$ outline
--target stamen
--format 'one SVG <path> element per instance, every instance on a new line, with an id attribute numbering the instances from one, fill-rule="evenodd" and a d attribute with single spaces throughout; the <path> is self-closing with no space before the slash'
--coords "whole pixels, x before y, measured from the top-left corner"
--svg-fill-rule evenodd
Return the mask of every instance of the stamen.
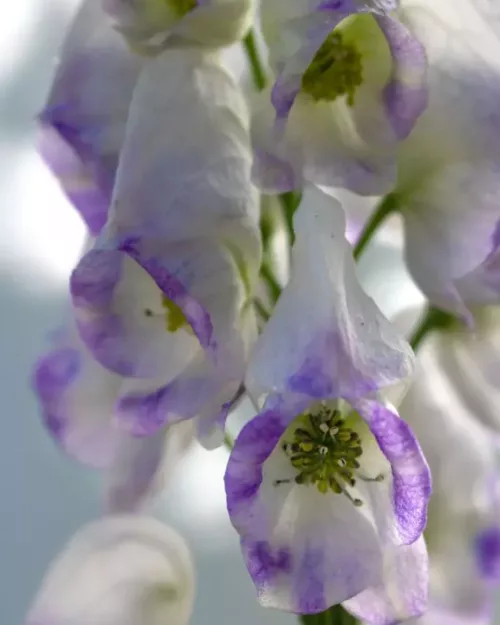
<path id="1" fill-rule="evenodd" d="M 163 295 L 162 296 L 162 304 L 165 311 L 166 319 L 166 325 L 167 331 L 173 333 L 182 328 L 192 334 L 194 333 L 183 311 L 175 302 Z"/>
<path id="2" fill-rule="evenodd" d="M 363 81 L 363 71 L 361 55 L 353 44 L 344 42 L 341 32 L 334 31 L 327 38 L 317 52 L 302 78 L 302 90 L 312 96 L 314 100 L 334 101 L 337 97 L 346 95 L 348 106 L 354 105 L 354 95 L 357 88 Z"/>
<path id="3" fill-rule="evenodd" d="M 314 485 L 322 493 L 332 492 L 346 496 L 357 507 L 362 505 L 362 501 L 352 496 L 346 488 L 355 486 L 357 477 L 363 481 L 380 482 L 385 478 L 381 475 L 371 478 L 359 473 L 360 465 L 357 459 L 363 452 L 359 435 L 348 427 L 340 416 L 338 411 L 329 411 L 323 405 L 317 414 L 301 415 L 301 426 L 296 428 L 293 433 L 293 440 L 285 442 L 281 445 L 281 449 L 288 457 L 292 466 L 297 473 L 294 479 L 280 479 L 273 482 L 276 487 L 282 484 Z"/>

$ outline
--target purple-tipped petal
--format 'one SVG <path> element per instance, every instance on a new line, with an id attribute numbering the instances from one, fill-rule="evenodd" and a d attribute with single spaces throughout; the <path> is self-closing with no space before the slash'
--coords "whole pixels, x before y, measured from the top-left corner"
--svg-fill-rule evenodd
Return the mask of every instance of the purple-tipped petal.
<path id="1" fill-rule="evenodd" d="M 410 544 L 417 540 L 426 526 L 428 504 L 431 493 L 431 476 L 428 465 L 416 438 L 408 425 L 392 410 L 386 407 L 378 401 L 366 399 L 356 403 L 355 407 L 367 423 L 382 452 L 391 465 L 393 482 L 391 495 L 394 517 L 388 519 L 394 523 L 394 528 L 385 521 L 387 536 L 397 543 Z M 387 507 L 384 506 L 380 513 L 387 518 Z M 374 501 L 373 504 L 376 509 L 380 503 Z"/>
<path id="2" fill-rule="evenodd" d="M 340 495 L 322 495 L 317 489 L 291 483 L 276 485 L 274 480 L 286 477 L 291 465 L 277 444 L 293 418 L 307 406 L 303 398 L 290 399 L 272 398 L 266 405 L 263 412 L 245 426 L 236 441 L 229 460 L 225 477 L 228 510 L 233 524 L 242 537 L 243 555 L 263 605 L 299 613 L 316 613 L 357 594 L 367 587 L 380 583 L 381 567 L 381 551 L 374 525 L 347 498 Z"/>
<path id="3" fill-rule="evenodd" d="M 77 337 L 64 339 L 37 361 L 33 377 L 33 387 L 40 404 L 43 421 L 53 439 L 70 456 L 87 465 L 100 469 L 109 467 L 113 461 L 122 436 L 113 420 L 113 405 L 120 386 L 120 379 L 103 368 L 95 362 L 82 346 L 78 344 Z"/>
<path id="4" fill-rule="evenodd" d="M 165 373 L 165 367 L 172 358 L 171 350 L 187 350 L 184 360 L 179 362 L 179 369 L 189 361 L 185 358 L 196 349 L 195 339 L 184 332 L 169 333 L 166 328 L 165 311 L 162 307 L 161 298 L 162 293 L 182 310 L 199 343 L 210 355 L 215 348 L 210 317 L 199 302 L 189 292 L 175 272 L 182 271 L 182 261 L 169 257 L 165 263 L 163 258 L 144 253 L 140 248 L 129 241 L 110 249 L 96 247 L 85 255 L 73 273 L 71 280 L 71 293 L 76 310 L 79 330 L 82 338 L 100 363 L 112 371 L 124 376 L 151 377 Z"/>
<path id="5" fill-rule="evenodd" d="M 393 60 L 391 79 L 384 89 L 384 101 L 388 118 L 398 139 L 403 140 L 409 135 L 418 119 L 428 106 L 428 90 L 426 82 L 427 74 L 427 61 L 424 47 L 412 34 L 408 28 L 395 18 L 388 16 L 376 16 L 377 21 L 385 36 L 390 49 Z"/>
<path id="6" fill-rule="evenodd" d="M 99 7 L 99 2 L 85 0 L 67 37 L 61 53 L 61 59 L 47 103 L 39 116 L 40 124 L 39 148 L 42 156 L 60 182 L 65 192 L 84 220 L 92 234 L 97 235 L 106 221 L 120 152 L 124 138 L 129 106 L 142 61 L 130 52 L 119 34 L 114 31 Z"/>
<path id="7" fill-rule="evenodd" d="M 484 579 L 498 582 L 500 579 L 500 527 L 496 526 L 492 526 L 479 532 L 475 539 L 475 548 L 477 563 L 480 574 Z"/>
<path id="8" fill-rule="evenodd" d="M 344 602 L 343 606 L 357 618 L 367 625 L 393 625 L 422 615 L 428 609 L 428 589 L 429 585 L 428 556 L 424 538 L 422 536 L 412 545 L 395 546 L 386 550 L 384 554 L 384 575 L 383 582 L 379 587 L 369 588 L 350 600 Z"/>

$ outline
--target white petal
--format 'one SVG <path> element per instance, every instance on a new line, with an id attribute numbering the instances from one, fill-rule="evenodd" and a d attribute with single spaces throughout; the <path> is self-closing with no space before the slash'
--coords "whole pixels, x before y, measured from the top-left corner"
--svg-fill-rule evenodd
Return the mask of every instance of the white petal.
<path id="1" fill-rule="evenodd" d="M 162 430 L 153 436 L 142 438 L 132 437 L 123 431 L 122 440 L 113 462 L 105 477 L 105 506 L 107 511 L 113 513 L 134 512 L 150 503 L 154 497 L 160 495 L 163 489 L 177 469 L 182 458 L 194 439 L 195 431 L 192 421 L 186 421 Z"/>
<path id="2" fill-rule="evenodd" d="M 148 62 L 140 76 L 131 106 L 127 135 L 118 172 L 113 204 L 112 227 L 118 231 L 160 237 L 168 241 L 203 236 L 227 240 L 241 249 L 246 260 L 258 264 L 260 250 L 258 235 L 258 204 L 255 191 L 250 181 L 251 153 L 248 132 L 248 116 L 242 94 L 228 73 L 219 65 L 217 55 L 191 49 L 171 50 Z"/>
<path id="3" fill-rule="evenodd" d="M 282 293 L 274 312 L 257 343 L 247 372 L 246 387 L 257 396 L 271 390 L 283 392 L 292 390 L 323 398 L 358 398 L 374 390 L 400 382 L 410 374 L 412 366 L 411 350 L 407 344 L 380 312 L 373 301 L 363 292 L 357 280 L 350 247 L 345 238 L 345 218 L 341 207 L 335 199 L 312 187 L 308 187 L 295 217 L 296 242 L 293 251 L 293 267 L 291 280 Z"/>
<path id="4" fill-rule="evenodd" d="M 106 518 L 83 527 L 67 545 L 61 554 L 51 565 L 27 618 L 27 625 L 47 624 L 53 625 L 161 625 L 167 623 L 174 625 L 186 625 L 192 610 L 194 583 L 194 573 L 187 547 L 179 535 L 153 518 L 124 516 Z"/>

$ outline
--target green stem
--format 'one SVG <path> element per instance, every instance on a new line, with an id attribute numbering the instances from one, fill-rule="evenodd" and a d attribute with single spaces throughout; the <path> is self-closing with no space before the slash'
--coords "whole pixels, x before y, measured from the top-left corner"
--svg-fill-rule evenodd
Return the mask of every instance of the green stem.
<path id="1" fill-rule="evenodd" d="M 456 323 L 456 319 L 451 314 L 431 306 L 428 306 L 424 314 L 420 320 L 417 326 L 414 330 L 409 340 L 412 347 L 415 351 L 419 348 L 426 336 L 433 331 L 445 329 Z"/>
<path id="2" fill-rule="evenodd" d="M 282 290 L 281 286 L 276 279 L 272 270 L 268 262 L 266 261 L 262 264 L 260 272 L 261 276 L 267 284 L 269 290 L 269 294 L 272 300 L 273 305 L 277 302 Z"/>
<path id="3" fill-rule="evenodd" d="M 285 222 L 286 229 L 288 234 L 290 248 L 295 243 L 295 234 L 293 224 L 293 218 L 296 210 L 301 200 L 301 194 L 296 192 L 291 191 L 283 193 L 279 196 Z"/>
<path id="4" fill-rule="evenodd" d="M 255 33 L 253 29 L 251 29 L 243 40 L 243 44 L 248 58 L 253 81 L 255 86 L 258 91 L 262 91 L 266 87 L 267 81 L 265 68 L 260 57 L 257 45 Z"/>
<path id="5" fill-rule="evenodd" d="M 299 616 L 299 620 L 302 625 L 356 625 L 357 622 L 355 618 L 350 614 L 340 605 L 336 605 L 321 613 L 312 615 L 303 615 Z"/>
<path id="6" fill-rule="evenodd" d="M 357 242 L 354 247 L 353 254 L 355 259 L 358 260 L 380 225 L 391 214 L 397 210 L 397 200 L 395 194 L 388 194 L 381 200 L 374 210 L 364 227 Z"/>

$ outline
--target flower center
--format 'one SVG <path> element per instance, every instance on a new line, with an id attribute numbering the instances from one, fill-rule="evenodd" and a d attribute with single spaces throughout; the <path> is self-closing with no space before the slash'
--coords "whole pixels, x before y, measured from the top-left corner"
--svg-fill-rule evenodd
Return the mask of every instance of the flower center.
<path id="1" fill-rule="evenodd" d="M 305 485 L 315 485 L 319 491 L 324 494 L 330 491 L 336 494 L 344 494 L 356 506 L 361 506 L 363 502 L 349 493 L 346 487 L 355 487 L 357 477 L 363 481 L 379 482 L 384 479 L 383 474 L 373 478 L 366 477 L 359 472 L 360 466 L 358 459 L 363 453 L 361 441 L 359 435 L 346 425 L 339 411 L 321 407 L 317 415 L 308 414 L 303 417 L 303 427 L 299 427 L 294 430 L 292 441 L 283 443 L 282 449 L 289 458 L 292 465 L 298 472 L 294 480 L 296 484 Z M 291 482 L 289 480 L 276 480 L 275 485 Z"/>
<path id="2" fill-rule="evenodd" d="M 164 312 L 161 316 L 165 315 L 165 320 L 166 328 L 169 333 L 174 333 L 180 329 L 185 329 L 190 334 L 194 334 L 193 330 L 181 308 L 174 302 L 163 294 L 161 295 Z M 154 312 L 149 308 L 145 308 L 144 313 L 146 317 L 157 317 L 161 313 Z"/>
<path id="3" fill-rule="evenodd" d="M 177 17 L 182 17 L 188 13 L 195 8 L 197 4 L 197 0 L 166 0 L 167 5 Z"/>
<path id="4" fill-rule="evenodd" d="M 184 327 L 187 331 L 192 333 L 192 329 L 182 309 L 170 299 L 163 295 L 162 296 L 162 305 L 165 310 L 166 325 L 167 331 L 173 333 Z"/>
<path id="5" fill-rule="evenodd" d="M 342 33 L 334 31 L 327 38 L 317 52 L 302 78 L 302 91 L 312 96 L 314 100 L 334 101 L 337 97 L 346 95 L 348 106 L 354 105 L 354 95 L 357 88 L 363 82 L 363 70 L 361 54 L 353 44 L 344 42 Z"/>

